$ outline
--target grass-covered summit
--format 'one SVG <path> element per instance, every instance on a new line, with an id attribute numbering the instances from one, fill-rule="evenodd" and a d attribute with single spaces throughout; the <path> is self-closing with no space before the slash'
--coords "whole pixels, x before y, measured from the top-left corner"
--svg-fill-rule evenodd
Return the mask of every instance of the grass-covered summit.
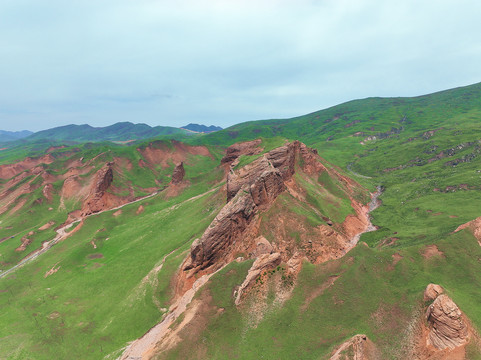
<path id="1" fill-rule="evenodd" d="M 481 328 L 480 283 L 481 262 L 480 229 L 480 193 L 481 83 L 470 86 L 413 98 L 374 98 L 357 100 L 296 118 L 243 123 L 223 130 L 178 141 L 154 139 L 120 144 L 109 142 L 76 144 L 38 140 L 0 151 L 0 270 L 6 270 L 45 245 L 67 222 L 79 220 L 52 248 L 0 279 L 0 357 L 8 359 L 117 359 L 130 343 L 164 323 L 170 325 L 162 338 L 143 349 L 144 358 L 163 359 L 328 359 L 335 354 L 352 359 L 360 342 L 379 359 L 480 358 L 478 334 Z M 433 300 L 422 294 L 430 282 L 442 286 L 444 304 L 455 304 L 471 338 L 452 349 L 439 349 L 427 343 L 434 322 L 425 316 Z M 376 208 L 368 196 L 376 191 L 381 204 Z M 180 180 L 171 181 L 174 170 L 182 168 Z M 99 200 L 104 207 L 97 212 L 91 211 Z"/>

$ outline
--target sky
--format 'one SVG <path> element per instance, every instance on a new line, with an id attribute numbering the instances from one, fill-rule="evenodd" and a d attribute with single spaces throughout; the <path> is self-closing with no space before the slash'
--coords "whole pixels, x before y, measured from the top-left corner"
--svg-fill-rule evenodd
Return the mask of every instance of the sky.
<path id="1" fill-rule="evenodd" d="M 180 127 L 191 122 L 226 127 L 245 121 L 298 116 L 354 99 L 376 96 L 414 96 L 481 82 L 481 1 L 477 0 L 317 0 L 222 0 L 81 0 L 0 0 L 0 129 L 14 131 L 26 129 L 34 131 L 70 124 L 108 125 L 121 121 Z"/>

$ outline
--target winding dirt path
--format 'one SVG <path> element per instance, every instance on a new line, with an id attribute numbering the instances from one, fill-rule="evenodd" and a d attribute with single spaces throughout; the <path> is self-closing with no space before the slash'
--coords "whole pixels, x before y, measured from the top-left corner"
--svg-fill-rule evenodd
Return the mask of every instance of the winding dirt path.
<path id="1" fill-rule="evenodd" d="M 121 205 L 114 208 L 104 210 L 84 216 L 82 218 L 64 226 L 56 230 L 57 234 L 54 239 L 47 241 L 43 243 L 41 248 L 35 251 L 24 258 L 18 263 L 14 266 L 0 273 L 0 278 L 4 277 L 9 274 L 13 272 L 20 267 L 31 261 L 35 259 L 40 255 L 44 253 L 54 246 L 54 245 L 72 235 L 66 231 L 74 225 L 82 221 L 88 217 L 98 215 L 105 212 L 117 210 L 122 208 L 125 206 L 133 204 L 152 197 L 156 195 L 165 190 L 164 188 L 146 196 Z M 218 186 L 208 191 L 185 200 L 168 208 L 167 210 L 175 209 L 185 203 L 193 201 L 201 197 L 218 189 Z"/>

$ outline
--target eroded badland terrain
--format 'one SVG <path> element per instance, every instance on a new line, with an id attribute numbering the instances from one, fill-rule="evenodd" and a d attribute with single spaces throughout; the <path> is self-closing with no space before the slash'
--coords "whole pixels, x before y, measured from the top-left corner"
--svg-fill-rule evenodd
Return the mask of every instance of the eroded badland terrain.
<path id="1" fill-rule="evenodd" d="M 72 142 L 37 138 L 9 144 L 0 153 L 0 359 L 464 359 L 480 359 L 481 297 L 481 162 L 481 84 L 414 98 L 370 99 L 354 101 L 297 118 L 244 123 L 211 134 L 177 134 L 145 140 L 122 139 L 116 142 Z"/>

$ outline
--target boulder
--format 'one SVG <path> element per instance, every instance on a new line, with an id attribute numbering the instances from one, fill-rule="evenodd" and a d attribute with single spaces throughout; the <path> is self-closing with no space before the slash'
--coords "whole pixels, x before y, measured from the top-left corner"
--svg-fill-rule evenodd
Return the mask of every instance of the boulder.
<path id="1" fill-rule="evenodd" d="M 426 316 L 430 330 L 428 337 L 428 343 L 436 348 L 436 349 L 441 350 L 448 348 L 453 349 L 468 342 L 469 338 L 468 333 L 468 328 L 463 318 L 462 313 L 456 304 L 445 294 L 440 294 L 429 307 L 427 311 Z"/>
<path id="2" fill-rule="evenodd" d="M 424 294 L 424 301 L 431 301 L 435 300 L 438 296 L 444 292 L 443 288 L 440 286 L 436 284 L 432 284 L 431 282 L 426 288 Z"/>

